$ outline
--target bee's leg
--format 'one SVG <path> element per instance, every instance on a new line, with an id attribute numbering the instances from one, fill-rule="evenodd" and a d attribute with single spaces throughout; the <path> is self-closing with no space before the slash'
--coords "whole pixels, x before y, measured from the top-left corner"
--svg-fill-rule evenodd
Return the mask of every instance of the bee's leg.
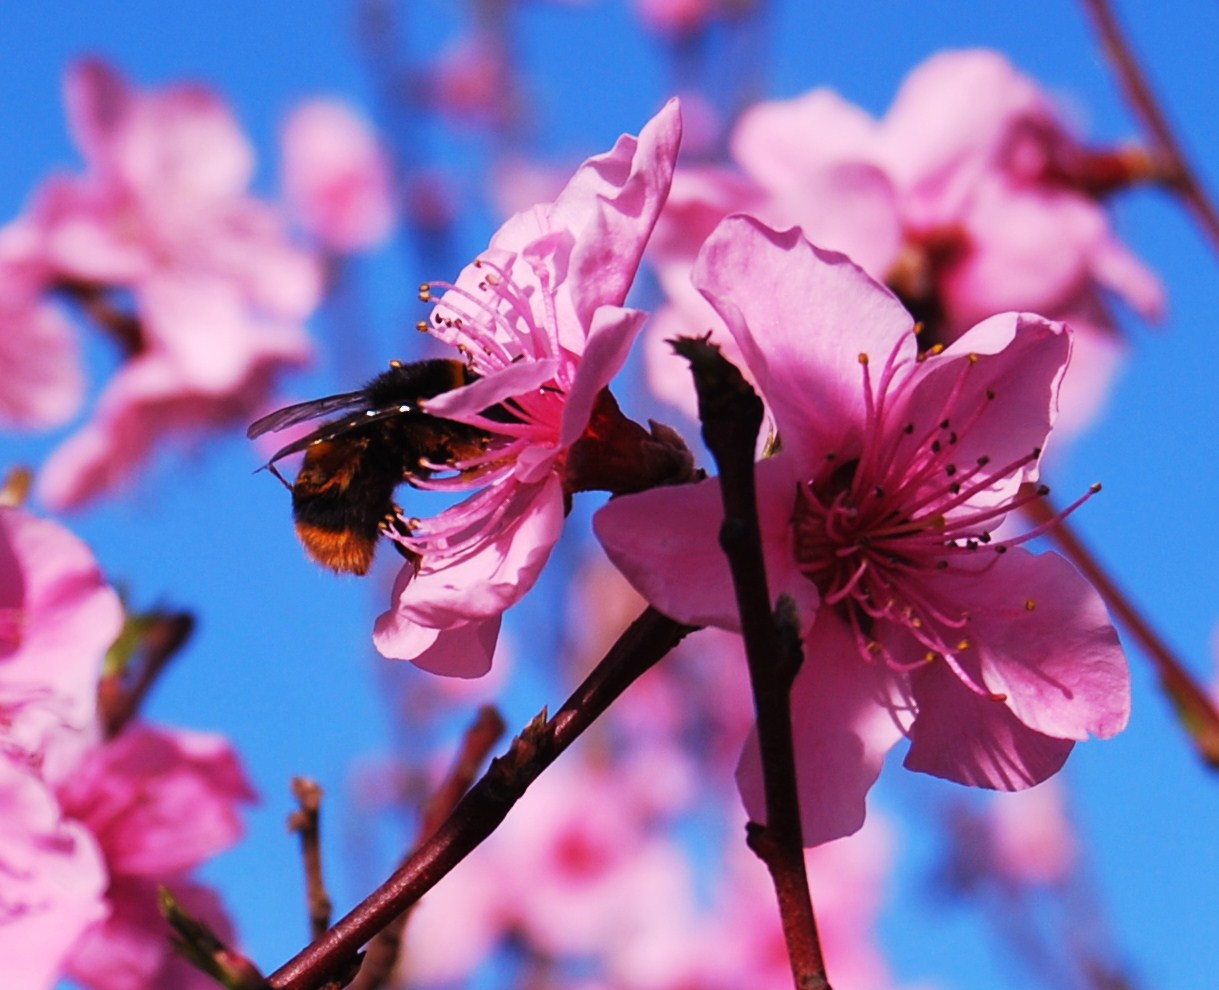
<path id="1" fill-rule="evenodd" d="M 379 527 L 389 538 L 391 544 L 399 554 L 416 567 L 420 565 L 422 559 L 420 555 L 403 544 L 397 537 L 407 537 L 411 536 L 411 530 L 403 515 L 402 509 L 395 504 L 390 512 L 381 520 Z"/>

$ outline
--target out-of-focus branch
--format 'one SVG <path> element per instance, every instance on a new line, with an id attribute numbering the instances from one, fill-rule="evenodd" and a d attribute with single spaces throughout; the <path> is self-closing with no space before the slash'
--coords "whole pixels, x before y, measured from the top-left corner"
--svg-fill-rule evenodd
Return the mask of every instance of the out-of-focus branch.
<path id="1" fill-rule="evenodd" d="M 1106 54 L 1113 65 L 1126 98 L 1142 125 L 1158 159 L 1165 183 L 1183 199 L 1215 250 L 1219 253 L 1219 212 L 1198 179 L 1150 86 L 1129 42 L 1123 34 L 1108 0 L 1084 0 L 1084 5 L 1090 14 Z"/>
<path id="2" fill-rule="evenodd" d="M 320 811 L 323 789 L 313 780 L 297 776 L 292 782 L 292 790 L 300 807 L 288 817 L 288 828 L 300 836 L 302 859 L 304 868 L 311 938 L 319 937 L 329 928 L 332 905 L 324 883 L 320 844 Z"/>
<path id="3" fill-rule="evenodd" d="M 672 342 L 675 350 L 690 362 L 696 386 L 703 437 L 717 464 L 724 508 L 720 539 L 732 574 L 755 703 L 766 806 L 766 825 L 751 823 L 747 834 L 750 846 L 766 864 L 774 882 L 795 984 L 801 990 L 830 990 L 806 878 L 790 711 L 791 687 L 803 656 L 795 617 L 781 604 L 777 613 L 772 613 L 762 548 L 755 489 L 755 449 L 764 414 L 762 402 L 737 369 L 707 339 L 681 338 Z"/>
<path id="4" fill-rule="evenodd" d="M 469 789 L 485 760 L 506 729 L 503 719 L 493 706 L 483 706 L 465 734 L 461 748 L 454 763 L 445 779 L 424 806 L 417 841 L 407 859 L 435 834 Z M 388 985 L 400 954 L 403 933 L 411 913 L 409 907 L 375 936 L 366 950 L 359 973 L 350 986 L 350 990 L 377 990 Z M 323 932 L 315 932 L 316 938 Z"/>
<path id="5" fill-rule="evenodd" d="M 105 669 L 98 688 L 98 711 L 106 736 L 111 738 L 118 734 L 138 713 L 145 699 L 169 663 L 188 641 L 196 626 L 192 613 L 154 610 L 147 613 L 127 615 L 121 635 L 107 655 Z"/>
<path id="6" fill-rule="evenodd" d="M 342 972 L 363 945 L 421 897 L 496 829 L 530 784 L 638 678 L 694 629 L 676 622 L 649 608 L 628 628 L 593 671 L 551 719 L 543 709 L 464 796 L 441 826 L 414 852 L 390 878 L 322 936 L 268 978 L 268 985 L 276 990 L 313 990 Z"/>

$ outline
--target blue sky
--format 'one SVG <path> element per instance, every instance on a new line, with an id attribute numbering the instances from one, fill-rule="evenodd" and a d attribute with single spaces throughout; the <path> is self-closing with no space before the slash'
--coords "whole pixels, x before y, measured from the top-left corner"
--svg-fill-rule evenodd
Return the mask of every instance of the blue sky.
<path id="1" fill-rule="evenodd" d="M 224 732 L 237 741 L 264 800 L 250 818 L 250 840 L 207 870 L 232 907 L 252 956 L 270 970 L 300 946 L 304 927 L 296 848 L 284 831 L 289 777 L 300 772 L 319 778 L 332 796 L 327 841 L 335 900 L 342 907 L 354 903 L 393 855 L 383 834 L 368 843 L 346 783 L 353 762 L 384 751 L 392 737 L 382 699 L 387 673 L 367 641 L 372 620 L 388 593 L 388 571 L 365 582 L 335 578 L 308 564 L 293 538 L 282 488 L 253 471 L 259 460 L 242 437 L 235 435 L 162 457 L 134 491 L 67 520 L 140 605 L 167 603 L 197 611 L 200 632 L 151 700 L 150 718 Z M 1056 488 L 1073 493 L 1100 479 L 1106 490 L 1075 517 L 1079 527 L 1203 679 L 1212 680 L 1212 635 L 1219 617 L 1219 532 L 1213 512 L 1219 481 L 1213 315 L 1219 300 L 1219 265 L 1187 216 L 1161 193 L 1137 192 L 1119 200 L 1115 214 L 1120 233 L 1166 282 L 1170 315 L 1155 329 L 1128 318 L 1133 353 L 1104 418 L 1052 468 Z M 274 188 L 274 141 L 281 114 L 306 95 L 338 94 L 372 109 L 373 89 L 353 37 L 349 3 L 95 3 L 54 0 L 6 9 L 6 56 L 0 60 L 0 217 L 12 216 L 47 169 L 76 164 L 60 106 L 60 74 L 72 56 L 106 55 L 142 86 L 204 78 L 229 99 L 261 154 L 260 188 Z M 1157 990 L 1193 990 L 1211 984 L 1219 965 L 1212 880 L 1219 873 L 1214 824 L 1219 813 L 1219 779 L 1201 768 L 1178 733 L 1144 659 L 1131 649 L 1136 699 L 1130 729 L 1115 741 L 1078 746 L 1068 773 L 1100 888 L 1136 980 Z M 824 83 L 875 113 L 883 112 L 906 71 L 937 49 L 979 45 L 999 48 L 1061 98 L 1088 137 L 1115 142 L 1137 133 L 1079 8 L 1059 1 L 996 5 L 954 0 L 813 4 L 791 1 L 773 5 L 766 26 L 772 58 L 749 66 L 761 93 L 784 97 Z M 522 4 L 514 30 L 532 90 L 533 148 L 571 160 L 608 147 L 622 131 L 635 131 L 669 93 L 663 48 L 638 32 L 620 1 Z M 1219 190 L 1219 131 L 1214 128 L 1213 38 L 1219 35 L 1219 7 L 1197 1 L 1176 6 L 1171 16 L 1128 2 L 1121 13 L 1207 184 Z M 901 977 L 962 989 L 1018 986 L 974 925 L 954 910 L 925 906 L 926 848 L 915 819 L 883 929 L 888 955 Z M 367 378 L 392 356 L 409 357 L 419 281 L 453 273 L 422 270 L 418 254 L 401 244 L 358 262 L 351 272 L 367 319 L 356 341 L 329 327 L 322 360 L 292 387 L 298 396 L 352 388 L 337 372 L 357 350 L 368 357 Z M 419 57 L 454 33 L 450 4 L 416 3 L 412 14 Z M 947 785 L 898 773 L 892 764 L 878 800 L 900 810 Z M 504 700 L 510 724 L 517 724 L 560 693 L 532 681 Z M 0 462 L 37 461 L 55 439 L 0 435 Z M 421 122 L 417 138 L 442 157 L 463 147 Z M 562 576 L 543 582 L 532 609 L 555 609 Z M 470 222 L 465 255 L 479 251 L 493 227 Z M 352 846 L 365 846 L 355 867 L 343 865 Z M 468 161 L 440 161 L 463 175 Z"/>

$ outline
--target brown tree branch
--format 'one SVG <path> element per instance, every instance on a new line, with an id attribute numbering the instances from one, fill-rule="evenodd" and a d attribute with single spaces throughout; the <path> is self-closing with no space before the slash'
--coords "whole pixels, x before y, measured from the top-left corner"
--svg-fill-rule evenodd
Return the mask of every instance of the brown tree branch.
<path id="1" fill-rule="evenodd" d="M 755 450 L 763 416 L 763 403 L 736 368 L 706 339 L 680 338 L 672 343 L 676 352 L 690 361 L 696 386 L 703 437 L 717 464 L 724 508 L 720 539 L 732 574 L 755 703 L 766 807 L 766 824 L 750 823 L 747 833 L 749 845 L 766 864 L 775 888 L 797 990 L 830 990 L 810 895 L 804 858 L 790 708 L 791 687 L 803 656 L 795 617 L 781 601 L 778 613 L 772 613 L 758 521 L 755 484 Z"/>
<path id="2" fill-rule="evenodd" d="M 623 691 L 694 629 L 676 622 L 649 608 L 636 619 L 558 712 L 549 720 L 543 710 L 465 795 L 432 837 L 418 848 L 390 878 L 322 936 L 273 973 L 266 982 L 275 990 L 313 990 L 343 971 L 355 957 L 357 950 L 424 894 L 496 829 L 533 780 L 594 722 Z"/>
<path id="3" fill-rule="evenodd" d="M 1219 252 L 1219 211 L 1204 189 L 1156 98 L 1132 48 L 1122 31 L 1108 0 L 1083 0 L 1100 38 L 1102 48 L 1113 66 L 1126 99 L 1142 126 L 1159 162 L 1165 184 L 1181 197 L 1210 241 L 1214 250 Z"/>
<path id="4" fill-rule="evenodd" d="M 404 862 L 437 832 L 470 787 L 492 748 L 504 733 L 506 726 L 498 711 L 491 705 L 480 708 L 475 720 L 465 734 L 460 751 L 448 775 L 424 806 L 418 838 Z M 388 985 L 400 954 L 403 934 L 412 910 L 413 904 L 373 937 L 365 953 L 359 972 L 350 986 L 351 990 L 377 990 Z"/>

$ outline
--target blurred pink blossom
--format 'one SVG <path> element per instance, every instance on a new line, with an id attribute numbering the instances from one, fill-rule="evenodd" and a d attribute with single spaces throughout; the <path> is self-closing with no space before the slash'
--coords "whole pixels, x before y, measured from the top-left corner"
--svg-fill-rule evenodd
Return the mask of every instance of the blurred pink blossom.
<path id="1" fill-rule="evenodd" d="M 246 194 L 254 164 L 252 152 L 227 107 L 209 90 L 187 83 L 152 92 L 135 91 L 116 71 L 97 59 L 85 59 L 69 69 L 65 84 L 69 124 L 87 165 L 83 174 L 54 174 L 37 189 L 26 215 L 4 230 L 5 238 L 20 238 L 21 256 L 40 279 L 39 294 L 58 293 L 116 337 L 127 358 L 163 365 L 159 380 L 179 384 L 200 424 L 247 418 L 253 391 L 266 392 L 279 369 L 304 362 L 311 350 L 300 323 L 319 301 L 321 275 L 315 258 L 288 242 L 282 221 L 272 208 Z M 124 445 L 132 438 L 112 428 L 92 427 L 92 442 L 82 444 L 94 455 L 102 439 L 116 462 L 131 467 L 166 431 L 183 427 L 183 417 L 146 417 L 138 451 Z M 42 496 L 56 506 L 74 505 L 102 491 L 70 478 L 73 458 L 70 447 L 57 464 L 58 482 Z M 92 464 L 79 466 L 91 484 L 113 484 L 121 472 L 102 479 Z M 122 398 L 109 398 L 111 419 Z"/>
<path id="2" fill-rule="evenodd" d="M 1101 404 L 1121 342 L 1105 301 L 1110 295 L 1122 298 L 1144 316 L 1156 319 L 1165 305 L 1158 279 L 1115 237 L 1099 197 L 1110 187 L 1090 173 L 1095 158 L 1061 123 L 1046 93 L 996 52 L 973 50 L 938 54 L 910 73 L 886 116 L 878 121 L 829 90 L 819 89 L 790 100 L 762 102 L 743 114 L 732 135 L 731 151 L 743 174 L 708 167 L 675 177 L 674 194 L 658 227 L 654 258 L 675 310 L 656 322 L 656 333 L 671 335 L 674 323 L 702 333 L 708 312 L 688 287 L 688 271 L 704 232 L 721 216 L 748 211 L 776 228 L 799 224 L 814 244 L 846 253 L 874 277 L 888 282 L 927 327 L 931 339 L 946 344 L 989 315 L 1012 310 L 1032 311 L 1070 323 L 1085 342 L 1063 389 L 1068 429 L 1081 428 Z M 650 355 L 651 377 L 669 394 L 690 395 L 681 364 L 655 347 Z"/>
<path id="3" fill-rule="evenodd" d="M 648 30 L 661 35 L 680 37 L 691 35 L 706 27 L 718 12 L 720 4 L 717 0 L 633 0 L 633 5 L 638 16 Z"/>
<path id="4" fill-rule="evenodd" d="M 479 35 L 461 37 L 445 47 L 427 72 L 422 84 L 424 101 L 434 110 L 456 122 L 498 125 L 510 119 L 515 110 L 516 85 L 502 41 Z"/>
<path id="5" fill-rule="evenodd" d="M 242 828 L 237 809 L 255 797 L 230 745 L 220 736 L 162 729 L 136 724 L 90 752 L 57 792 L 64 815 L 81 823 L 92 834 L 103 854 L 110 879 L 106 894 L 109 918 L 87 931 L 69 957 L 67 967 L 73 977 L 98 990 L 136 990 L 165 985 L 172 973 L 173 986 L 207 988 L 209 979 L 178 960 L 167 938 L 168 929 L 156 908 L 156 887 L 163 883 L 224 936 L 231 936 L 231 928 L 216 896 L 188 879 L 187 873 L 240 838 Z"/>
<path id="6" fill-rule="evenodd" d="M 373 639 L 383 655 L 413 660 L 426 669 L 458 676 L 479 676 L 488 670 L 501 615 L 533 586 L 559 535 L 571 495 L 565 473 L 568 450 L 583 434 L 602 390 L 621 367 L 645 315 L 622 306 L 666 195 L 680 140 L 680 113 L 672 101 L 635 137 L 623 136 L 609 153 L 587 160 L 555 201 L 515 215 L 498 230 L 486 252 L 445 289 L 427 327 L 434 336 L 467 354 L 478 381 L 425 402 L 429 413 L 480 426 L 494 438 L 484 456 L 454 466 L 462 473 L 449 486 L 441 479 L 428 486 L 480 490 L 432 519 L 410 520 L 410 535 L 400 541 L 421 563 L 405 565 L 394 584 L 391 609 L 378 618 Z M 481 413 L 503 402 L 515 421 L 490 420 Z"/>
<path id="7" fill-rule="evenodd" d="M 992 868 L 1001 875 L 1017 883 L 1047 886 L 1064 883 L 1073 872 L 1078 856 L 1078 843 L 1067 813 L 1064 788 L 1056 777 L 1030 789 L 1012 795 L 996 795 L 988 805 L 991 844 Z"/>
<path id="8" fill-rule="evenodd" d="M 375 246 L 386 238 L 394 221 L 394 199 L 389 159 L 367 121 L 348 105 L 338 100 L 315 99 L 298 105 L 284 122 L 281 134 L 283 190 L 290 210 L 309 234 L 331 252 L 346 253 Z"/>
<path id="9" fill-rule="evenodd" d="M 44 428 L 62 425 L 76 414 L 84 397 L 84 377 L 76 337 L 65 316 L 42 296 L 49 277 L 37 254 L 39 237 L 30 224 L 17 221 L 0 230 L 0 366 L 5 369 L 0 381 L 0 424 L 22 428 Z"/>
<path id="10" fill-rule="evenodd" d="M 813 247 L 798 230 L 777 232 L 746 216 L 725 219 L 703 246 L 693 278 L 732 334 L 778 424 L 782 448 L 757 466 L 758 504 L 771 593 L 791 595 L 805 622 L 805 660 L 792 695 L 805 841 L 812 845 L 856 831 L 864 821 L 864 799 L 888 750 L 903 734 L 911 740 L 906 766 L 975 786 L 1014 790 L 1042 781 L 1060 769 L 1076 739 L 1116 734 L 1129 717 L 1129 682 L 1125 659 L 1100 597 L 1063 559 L 1052 553 L 1033 555 L 1021 546 L 1029 537 L 991 538 L 1006 514 L 1030 499 L 1070 347 L 1064 328 L 1032 316 L 1009 314 L 980 323 L 947 348 L 919 353 L 912 320 L 896 299 L 844 256 Z M 682 622 L 738 629 L 735 597 L 717 534 L 723 514 L 715 479 L 692 486 L 660 488 L 614 500 L 597 514 L 595 528 L 611 559 L 654 606 Z M 738 776 L 751 817 L 763 820 L 758 757 L 754 746 L 748 747 Z"/>
<path id="11" fill-rule="evenodd" d="M 66 821 L 49 787 L 28 768 L 20 765 L 7 754 L 0 754 L 0 947 L 6 986 L 10 990 L 48 990 L 55 986 L 66 956 L 88 928 L 104 919 L 108 911 L 102 896 L 106 885 L 105 867 L 95 841 L 79 822 Z"/>
<path id="12" fill-rule="evenodd" d="M 78 538 L 58 524 L 16 508 L 0 507 L 0 747 L 14 758 L 35 766 L 42 778 L 55 785 L 93 742 L 97 687 L 104 656 L 120 633 L 124 614 L 118 596 L 102 574 L 89 549 Z"/>

